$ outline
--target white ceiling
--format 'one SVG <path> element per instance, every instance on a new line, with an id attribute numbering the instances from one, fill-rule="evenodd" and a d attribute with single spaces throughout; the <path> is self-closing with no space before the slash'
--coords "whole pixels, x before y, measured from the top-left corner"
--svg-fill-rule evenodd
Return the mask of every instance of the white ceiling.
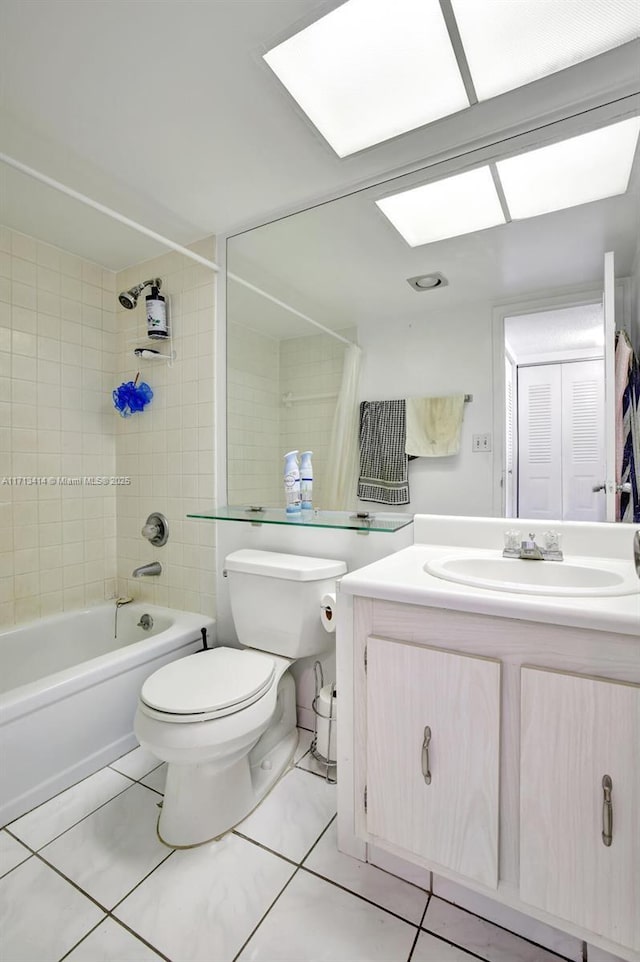
<path id="1" fill-rule="evenodd" d="M 439 321 L 452 310 L 474 304 L 485 311 L 487 305 L 570 288 L 601 289 L 604 251 L 615 252 L 616 276 L 630 275 L 637 252 L 640 214 L 640 162 L 637 156 L 628 192 L 622 195 L 414 248 L 410 248 L 374 204 L 381 188 L 366 190 L 233 237 L 228 242 L 228 270 L 248 280 L 335 331 L 357 325 L 359 329 L 387 326 L 395 321 L 427 323 L 431 317 Z M 228 280 L 229 318 L 277 338 L 313 334 L 315 330 L 289 313 Z M 438 271 L 445 275 L 449 285 L 430 291 L 417 292 L 406 283 L 406 278 Z M 415 180 L 413 174 L 384 187 L 395 192 Z"/>
<path id="2" fill-rule="evenodd" d="M 0 32 L 0 150 L 184 244 L 212 233 L 225 233 L 376 179 L 390 171 L 407 169 L 466 143 L 486 130 L 530 124 L 555 109 L 567 116 L 577 103 L 607 103 L 633 75 L 627 45 L 513 92 L 343 160 L 337 157 L 298 109 L 261 58 L 264 51 L 340 4 L 338 0 L 168 0 L 156 4 L 134 0 L 50 0 L 38 3 L 2 0 L 2 28 Z M 117 269 L 158 253 L 158 247 L 87 212 L 73 201 L 55 200 L 22 174 L 0 170 L 0 221 Z"/>

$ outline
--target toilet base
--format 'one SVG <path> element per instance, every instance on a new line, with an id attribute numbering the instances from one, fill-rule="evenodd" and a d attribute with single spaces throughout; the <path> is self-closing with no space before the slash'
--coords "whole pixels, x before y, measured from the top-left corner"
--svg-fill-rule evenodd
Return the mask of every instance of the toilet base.
<path id="1" fill-rule="evenodd" d="M 291 764 L 298 741 L 295 713 L 295 692 L 292 677 L 287 674 L 281 680 L 277 703 L 272 722 L 250 751 L 221 771 L 218 763 L 186 764 L 169 763 L 164 798 L 157 828 L 158 838 L 170 848 L 190 848 L 217 839 L 232 829 L 251 813 Z"/>

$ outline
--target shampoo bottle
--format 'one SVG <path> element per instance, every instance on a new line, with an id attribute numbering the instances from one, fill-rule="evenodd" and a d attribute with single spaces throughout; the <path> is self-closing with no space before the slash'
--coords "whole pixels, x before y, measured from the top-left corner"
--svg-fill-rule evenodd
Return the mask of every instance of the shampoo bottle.
<path id="1" fill-rule="evenodd" d="M 313 473 L 311 458 L 313 453 L 312 451 L 304 451 L 301 456 L 300 474 L 301 494 L 301 508 L 304 510 L 311 510 L 313 506 L 312 501 L 312 495 Z"/>
<path id="2" fill-rule="evenodd" d="M 284 483 L 286 514 L 295 514 L 301 512 L 300 474 L 297 460 L 298 450 L 285 454 L 284 475 Z"/>
<path id="3" fill-rule="evenodd" d="M 154 286 L 153 287 L 150 295 L 146 297 L 147 331 L 149 338 L 160 339 L 167 338 L 169 334 L 168 329 L 166 303 L 165 299 L 159 292 L 159 288 Z"/>

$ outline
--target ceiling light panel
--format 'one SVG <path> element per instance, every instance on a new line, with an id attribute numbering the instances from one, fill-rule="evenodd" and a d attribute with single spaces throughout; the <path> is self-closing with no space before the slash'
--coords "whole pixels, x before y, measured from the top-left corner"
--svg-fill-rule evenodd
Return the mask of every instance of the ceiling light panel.
<path id="1" fill-rule="evenodd" d="M 509 0 L 450 0 L 478 98 L 484 100 L 523 85 L 597 55 L 633 39 L 640 35 L 640 15 L 637 0 Z"/>
<path id="2" fill-rule="evenodd" d="M 497 162 L 497 168 L 511 218 L 521 219 L 575 206 L 624 193 L 627 189 L 640 129 L 640 118 L 634 117 L 618 123 L 529 152 Z"/>
<path id="3" fill-rule="evenodd" d="M 470 106 L 438 0 L 348 0 L 344 4 L 267 53 L 264 59 L 340 158 Z"/>
<path id="4" fill-rule="evenodd" d="M 489 167 L 482 167 L 471 171 L 378 200 L 376 204 L 408 243 L 413 247 L 473 232 L 505 223 L 505 219 Z"/>

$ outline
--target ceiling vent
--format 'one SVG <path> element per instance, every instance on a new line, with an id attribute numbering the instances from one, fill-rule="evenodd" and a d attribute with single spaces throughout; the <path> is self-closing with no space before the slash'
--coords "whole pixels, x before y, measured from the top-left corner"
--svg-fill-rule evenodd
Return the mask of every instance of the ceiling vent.
<path id="1" fill-rule="evenodd" d="M 429 291 L 448 286 L 448 280 L 439 272 L 427 274 L 413 277 L 407 279 L 407 283 L 415 290 L 421 292 Z"/>

